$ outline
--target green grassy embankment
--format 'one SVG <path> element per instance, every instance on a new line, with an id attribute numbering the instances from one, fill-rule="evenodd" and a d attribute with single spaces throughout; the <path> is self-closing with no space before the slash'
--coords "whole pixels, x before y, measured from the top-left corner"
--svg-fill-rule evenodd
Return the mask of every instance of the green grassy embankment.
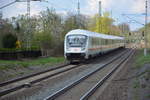
<path id="1" fill-rule="evenodd" d="M 135 66 L 133 70 L 135 73 L 136 71 L 136 76 L 132 81 L 132 83 L 133 87 L 131 88 L 132 92 L 130 93 L 132 98 L 132 99 L 137 100 L 150 100 L 150 95 L 146 93 L 148 93 L 150 89 L 149 81 L 150 83 L 150 71 L 149 67 L 150 63 L 150 52 L 147 53 L 147 56 L 144 56 L 142 48 L 141 51 L 140 49 L 135 57 Z"/>
<path id="2" fill-rule="evenodd" d="M 150 63 L 150 52 L 148 52 L 147 56 L 144 56 L 143 51 L 144 50 L 140 50 L 140 51 L 136 57 L 136 63 L 135 61 L 136 65 L 134 65 L 138 68 L 142 67 L 142 65 L 143 67 L 145 63 L 146 64 Z"/>
<path id="3" fill-rule="evenodd" d="M 16 67 L 19 67 L 17 66 L 22 67 L 26 67 L 40 65 L 52 65 L 63 62 L 65 61 L 64 57 L 49 57 L 47 58 L 41 58 L 26 60 L 22 61 L 12 60 L 0 60 L 0 70 L 4 70 L 9 69 Z"/>

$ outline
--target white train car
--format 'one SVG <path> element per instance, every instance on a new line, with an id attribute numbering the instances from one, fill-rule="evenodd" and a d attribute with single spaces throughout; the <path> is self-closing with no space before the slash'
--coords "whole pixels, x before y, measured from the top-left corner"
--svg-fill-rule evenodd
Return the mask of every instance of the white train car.
<path id="1" fill-rule="evenodd" d="M 64 54 L 65 58 L 69 60 L 70 61 L 77 60 L 81 60 L 90 58 L 102 53 L 104 53 L 118 48 L 123 47 L 125 46 L 125 42 L 124 37 L 115 36 L 111 35 L 107 35 L 99 33 L 89 31 L 85 30 L 77 29 L 71 31 L 66 34 L 64 44 Z"/>

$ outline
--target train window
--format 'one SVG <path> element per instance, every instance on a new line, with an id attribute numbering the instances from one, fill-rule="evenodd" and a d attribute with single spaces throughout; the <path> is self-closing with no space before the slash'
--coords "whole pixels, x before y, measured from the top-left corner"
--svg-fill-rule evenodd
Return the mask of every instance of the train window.
<path id="1" fill-rule="evenodd" d="M 111 44 L 114 44 L 114 40 L 113 39 Z"/>
<path id="2" fill-rule="evenodd" d="M 97 38 L 96 38 L 96 43 L 97 47 L 99 43 L 99 39 Z"/>
<path id="3" fill-rule="evenodd" d="M 108 44 L 111 44 L 112 41 L 110 40 L 108 40 Z"/>
<path id="4" fill-rule="evenodd" d="M 109 40 L 105 39 L 105 44 L 108 45 L 108 41 Z"/>
<path id="5" fill-rule="evenodd" d="M 72 47 L 82 47 L 86 45 L 87 37 L 88 36 L 80 35 L 71 35 L 67 37 L 67 46 Z"/>
<path id="6" fill-rule="evenodd" d="M 107 45 L 111 44 L 110 43 L 110 40 L 107 39 Z"/>
<path id="7" fill-rule="evenodd" d="M 91 41 L 92 39 L 92 46 L 94 46 L 94 38 L 92 36 Z"/>
<path id="8" fill-rule="evenodd" d="M 105 45 L 105 41 L 106 40 L 102 39 L 102 45 Z"/>
<path id="9" fill-rule="evenodd" d="M 93 37 L 92 40 L 92 45 L 94 46 L 98 46 L 99 44 L 99 38 L 95 37 Z"/>
<path id="10" fill-rule="evenodd" d="M 101 41 L 101 45 L 105 44 L 104 43 L 102 38 Z"/>

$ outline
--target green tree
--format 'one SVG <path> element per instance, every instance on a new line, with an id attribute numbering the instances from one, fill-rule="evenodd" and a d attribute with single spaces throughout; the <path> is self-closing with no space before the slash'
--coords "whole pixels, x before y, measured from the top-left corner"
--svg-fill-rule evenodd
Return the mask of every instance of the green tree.
<path id="1" fill-rule="evenodd" d="M 16 46 L 17 37 L 16 36 L 11 34 L 8 34 L 4 36 L 2 40 L 3 46 L 5 48 L 15 48 Z"/>
<path id="2" fill-rule="evenodd" d="M 63 24 L 63 28 L 64 26 L 63 31 L 63 36 L 64 38 L 65 34 L 74 29 L 87 29 L 88 21 L 88 17 L 83 15 L 77 15 L 70 13 L 69 12 Z"/>
<path id="3" fill-rule="evenodd" d="M 32 42 L 34 34 L 35 33 L 37 29 L 37 25 L 38 21 L 36 20 L 38 20 L 35 16 L 31 17 L 30 18 L 30 23 L 29 21 L 29 20 L 28 20 L 26 15 L 21 15 L 15 18 L 14 16 L 12 19 L 13 24 L 14 22 L 16 29 L 15 27 L 17 38 L 18 36 L 18 39 L 21 43 L 23 48 L 26 48 L 27 46 L 27 42 L 28 40 L 32 48 L 33 44 Z"/>
<path id="4" fill-rule="evenodd" d="M 56 13 L 55 10 L 56 9 L 50 8 L 52 9 L 47 8 L 47 10 L 42 12 L 41 13 L 38 19 L 38 21 L 37 26 L 38 26 L 35 34 L 34 35 L 34 41 L 36 41 L 39 45 L 40 43 L 39 47 L 41 47 L 42 53 L 42 54 L 46 56 L 51 56 L 49 55 L 54 54 L 53 51 L 56 52 L 61 50 L 62 51 L 63 51 L 63 47 L 62 32 L 63 28 L 62 25 L 62 21 L 61 16 Z"/>
<path id="5" fill-rule="evenodd" d="M 3 48 L 3 40 L 4 36 L 11 33 L 11 34 L 15 35 L 15 30 L 14 30 L 12 25 L 9 19 L 2 19 L 1 21 L 2 23 L 0 29 L 0 48 Z"/>

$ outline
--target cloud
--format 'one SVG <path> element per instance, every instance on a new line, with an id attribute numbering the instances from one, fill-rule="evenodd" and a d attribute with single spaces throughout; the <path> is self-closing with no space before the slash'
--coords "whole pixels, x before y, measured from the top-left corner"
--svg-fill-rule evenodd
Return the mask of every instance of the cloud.
<path id="1" fill-rule="evenodd" d="M 149 15 L 148 20 L 150 20 L 150 16 Z"/>
<path id="2" fill-rule="evenodd" d="M 135 4 L 134 2 L 131 8 L 131 11 L 135 13 L 144 13 L 145 11 L 145 0 L 135 0 Z"/>
<path id="3" fill-rule="evenodd" d="M 31 16 L 35 15 L 39 15 L 39 14 L 42 9 L 41 10 L 42 7 L 37 3 L 32 3 L 34 2 L 30 3 L 30 12 Z M 26 14 L 27 12 L 27 3 L 25 2 L 21 2 L 23 3 L 17 3 L 15 7 L 16 7 L 21 14 Z"/>
<path id="4" fill-rule="evenodd" d="M 87 0 L 87 4 L 85 8 L 84 7 L 84 12 L 86 12 L 88 14 L 93 14 L 98 13 L 98 2 L 101 1 L 102 5 L 102 12 L 113 10 L 113 11 L 121 13 L 144 13 L 145 11 L 145 0 Z M 148 13 L 150 8 L 149 2 L 148 5 Z"/>
<path id="5" fill-rule="evenodd" d="M 86 11 L 87 15 L 89 13 L 90 14 L 94 14 L 98 12 L 99 5 L 99 1 L 101 1 L 101 5 L 103 9 L 102 10 L 108 9 L 112 4 L 112 1 L 114 0 L 87 0 L 87 5 L 84 9 L 84 11 Z"/>
<path id="6" fill-rule="evenodd" d="M 27 3 L 23 2 L 19 3 L 21 2 L 16 2 L 15 7 L 18 9 L 26 9 L 27 5 Z"/>
<path id="7" fill-rule="evenodd" d="M 60 10 L 62 11 L 57 11 L 58 14 L 61 15 L 65 16 L 69 13 L 66 11 Z"/>
<path id="8" fill-rule="evenodd" d="M 122 13 L 120 12 L 124 13 L 121 11 L 127 11 L 131 8 L 129 6 L 132 4 L 133 0 L 87 0 L 87 4 L 85 8 L 84 7 L 84 12 L 86 12 L 88 14 L 93 14 L 98 13 L 99 5 L 99 3 L 97 2 L 101 1 L 101 3 L 102 13 L 106 11 L 111 11 L 111 10 L 118 13 L 118 12 Z"/>

